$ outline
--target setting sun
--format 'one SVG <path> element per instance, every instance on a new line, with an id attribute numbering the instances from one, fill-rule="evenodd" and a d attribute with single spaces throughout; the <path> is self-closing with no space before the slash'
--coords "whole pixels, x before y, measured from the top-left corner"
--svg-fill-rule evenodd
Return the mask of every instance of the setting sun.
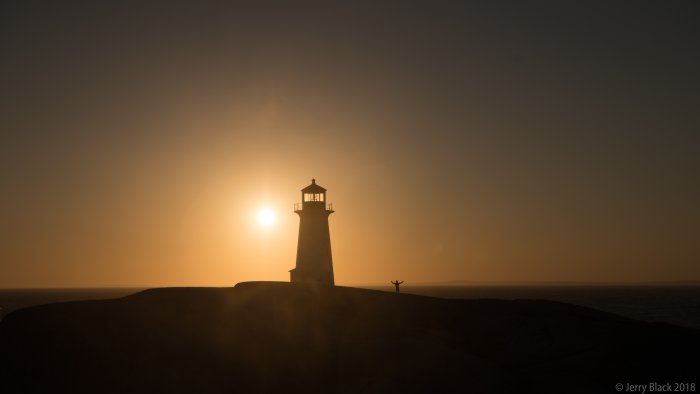
<path id="1" fill-rule="evenodd" d="M 262 208 L 257 213 L 256 217 L 258 224 L 264 227 L 269 227 L 274 223 L 275 219 L 275 215 L 274 211 L 268 208 Z"/>

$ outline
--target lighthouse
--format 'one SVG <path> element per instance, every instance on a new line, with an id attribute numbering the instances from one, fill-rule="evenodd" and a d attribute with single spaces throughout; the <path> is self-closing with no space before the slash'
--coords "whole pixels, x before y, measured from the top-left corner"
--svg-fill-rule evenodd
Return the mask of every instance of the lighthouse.
<path id="1" fill-rule="evenodd" d="M 295 204 L 295 212 L 300 218 L 296 263 L 296 267 L 290 271 L 290 279 L 292 283 L 318 283 L 334 286 L 334 279 L 328 217 L 333 212 L 332 205 L 326 203 L 326 189 L 320 186 L 312 178 L 312 184 L 302 189 L 302 204 Z"/>

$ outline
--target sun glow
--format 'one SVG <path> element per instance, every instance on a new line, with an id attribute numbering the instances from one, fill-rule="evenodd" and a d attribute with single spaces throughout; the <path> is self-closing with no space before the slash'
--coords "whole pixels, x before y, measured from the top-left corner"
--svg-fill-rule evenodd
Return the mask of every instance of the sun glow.
<path id="1" fill-rule="evenodd" d="M 269 208 L 261 208 L 257 213 L 256 217 L 258 224 L 264 227 L 269 227 L 275 222 L 276 216 L 273 210 Z"/>

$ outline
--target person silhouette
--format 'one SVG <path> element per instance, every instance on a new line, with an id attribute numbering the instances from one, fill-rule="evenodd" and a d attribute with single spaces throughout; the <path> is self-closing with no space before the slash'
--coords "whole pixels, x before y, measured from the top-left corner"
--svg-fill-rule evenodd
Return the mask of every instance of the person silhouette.
<path id="1" fill-rule="evenodd" d="M 396 293 L 399 294 L 400 292 L 399 286 L 405 281 L 401 281 L 395 280 L 397 281 L 391 281 L 390 283 L 394 284 L 396 289 Z"/>

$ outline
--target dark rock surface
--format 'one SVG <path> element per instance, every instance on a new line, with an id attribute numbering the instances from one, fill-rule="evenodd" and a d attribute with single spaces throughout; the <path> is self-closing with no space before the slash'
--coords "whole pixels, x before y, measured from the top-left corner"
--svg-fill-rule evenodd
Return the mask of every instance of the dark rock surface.
<path id="1" fill-rule="evenodd" d="M 568 304 L 534 300 L 452 300 L 341 287 L 315 287 L 272 282 L 246 282 L 231 288 L 169 288 L 153 289 L 115 300 L 69 302 L 32 307 L 10 313 L 0 324 L 0 392 L 132 393 L 359 392 L 580 393 L 616 392 L 616 383 L 698 382 L 700 331 L 668 325 L 646 323 Z"/>

